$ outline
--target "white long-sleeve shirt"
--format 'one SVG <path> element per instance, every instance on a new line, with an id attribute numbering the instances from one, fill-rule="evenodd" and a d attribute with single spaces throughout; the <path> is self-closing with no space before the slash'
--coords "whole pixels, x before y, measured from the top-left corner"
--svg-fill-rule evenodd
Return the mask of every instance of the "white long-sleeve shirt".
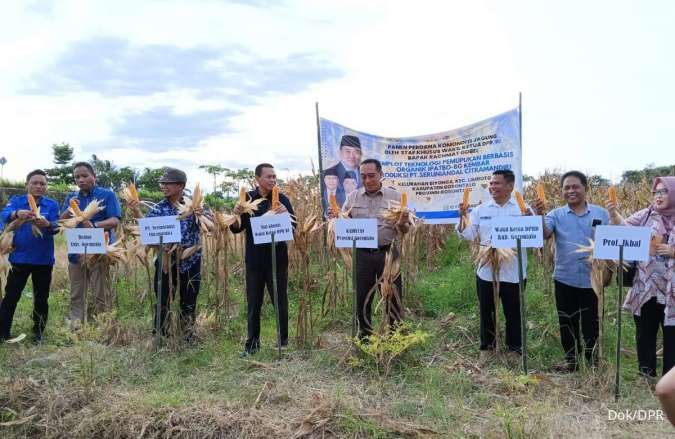
<path id="1" fill-rule="evenodd" d="M 512 196 L 502 207 L 492 199 L 486 203 L 479 205 L 470 212 L 470 217 L 471 225 L 465 228 L 463 232 L 456 231 L 461 239 L 472 240 L 479 236 L 480 244 L 489 246 L 491 237 L 492 227 L 491 222 L 492 218 L 508 216 L 521 216 L 521 212 L 515 199 Z M 499 278 L 500 282 L 519 283 L 517 258 L 515 257 L 500 267 Z M 490 282 L 492 281 L 492 267 L 488 264 L 477 269 L 477 274 L 480 279 Z M 523 265 L 523 276 L 527 279 L 527 252 L 524 248 L 522 253 Z"/>

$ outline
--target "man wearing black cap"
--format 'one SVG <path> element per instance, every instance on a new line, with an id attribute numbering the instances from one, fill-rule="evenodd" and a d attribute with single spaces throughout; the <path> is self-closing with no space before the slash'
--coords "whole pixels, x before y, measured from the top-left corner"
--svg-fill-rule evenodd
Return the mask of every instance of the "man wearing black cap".
<path id="1" fill-rule="evenodd" d="M 186 258 L 181 258 L 182 252 L 191 247 L 198 246 L 200 242 L 199 228 L 195 216 L 192 215 L 180 221 L 181 235 L 180 254 L 172 252 L 164 256 L 170 261 L 164 265 L 164 270 L 160 270 L 158 258 L 155 262 L 155 271 L 154 282 L 156 295 L 161 297 L 161 309 L 159 320 L 162 335 L 167 336 L 170 322 L 168 318 L 170 308 L 169 296 L 173 299 L 176 287 L 179 287 L 180 307 L 180 325 L 186 342 L 192 344 L 196 341 L 194 328 L 197 297 L 200 289 L 202 252 L 201 248 Z M 179 215 L 177 207 L 184 202 L 183 193 L 187 180 L 185 172 L 174 168 L 166 168 L 159 182 L 160 188 L 165 198 L 148 211 L 147 217 L 174 216 Z M 130 202 L 129 206 L 136 219 L 142 216 L 137 202 Z M 158 274 L 162 272 L 162 288 L 161 295 L 157 294 Z M 195 213 L 199 213 L 200 208 L 195 208 Z M 155 329 L 158 316 L 155 316 Z"/>
<path id="2" fill-rule="evenodd" d="M 345 177 L 349 171 L 355 177 L 357 188 L 363 186 L 359 176 L 359 167 L 362 155 L 362 150 L 360 141 L 358 137 L 351 135 L 343 135 L 340 142 L 339 154 L 340 158 L 340 162 L 324 171 L 324 175 L 334 172 L 338 177 L 338 190 L 342 195 L 342 201 L 338 200 L 338 204 L 341 205 L 345 195 L 343 185 Z"/>

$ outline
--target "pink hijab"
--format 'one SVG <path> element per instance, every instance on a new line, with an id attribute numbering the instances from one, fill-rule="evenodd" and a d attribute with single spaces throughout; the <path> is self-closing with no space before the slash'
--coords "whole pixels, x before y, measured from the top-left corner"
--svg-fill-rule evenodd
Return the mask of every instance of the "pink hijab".
<path id="1" fill-rule="evenodd" d="M 662 183 L 668 190 L 668 207 L 664 209 L 659 209 L 654 206 L 654 210 L 660 214 L 667 231 L 670 231 L 675 224 L 675 176 L 668 176 L 664 177 L 655 177 L 652 191 L 653 189 L 654 191 L 658 183 Z"/>

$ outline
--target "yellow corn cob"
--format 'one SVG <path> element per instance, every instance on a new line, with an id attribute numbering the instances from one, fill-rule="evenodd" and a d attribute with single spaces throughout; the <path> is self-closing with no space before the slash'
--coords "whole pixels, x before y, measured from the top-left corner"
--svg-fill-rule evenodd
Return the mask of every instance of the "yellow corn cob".
<path id="1" fill-rule="evenodd" d="M 617 191 L 615 186 L 610 186 L 608 189 L 608 193 L 609 201 L 614 204 L 617 204 Z"/>
<path id="2" fill-rule="evenodd" d="M 407 194 L 406 192 L 402 192 L 400 198 L 400 205 L 401 209 L 403 209 L 407 208 Z"/>
<path id="3" fill-rule="evenodd" d="M 69 203 L 71 209 L 76 217 L 82 216 L 82 211 L 80 210 L 78 200 L 72 197 Z"/>
<path id="4" fill-rule="evenodd" d="M 544 187 L 542 184 L 538 184 L 536 188 L 536 190 L 537 196 L 540 201 L 544 203 L 546 202 L 546 197 Z"/>
<path id="5" fill-rule="evenodd" d="M 518 204 L 521 214 L 525 214 L 527 213 L 527 209 L 524 198 L 523 197 L 520 193 L 519 191 L 514 191 L 514 196 Z"/>
<path id="6" fill-rule="evenodd" d="M 278 208 L 280 204 L 279 197 L 279 191 L 277 186 L 272 187 L 272 209 L 274 209 Z"/>
<path id="7" fill-rule="evenodd" d="M 106 248 L 109 244 L 109 232 L 105 231 L 104 233 L 104 237 Z"/>
<path id="8" fill-rule="evenodd" d="M 330 193 L 329 198 L 329 205 L 330 209 L 333 213 L 337 214 L 340 210 L 339 206 L 338 206 L 335 194 Z"/>
<path id="9" fill-rule="evenodd" d="M 247 198 L 247 192 L 244 186 L 242 186 L 240 187 L 239 196 L 239 203 L 243 204 L 244 203 L 246 202 Z"/>
<path id="10" fill-rule="evenodd" d="M 31 194 L 27 194 L 27 197 L 30 208 L 33 213 L 37 216 L 39 216 L 39 213 L 38 208 L 36 202 L 34 198 Z"/>
<path id="11" fill-rule="evenodd" d="M 469 207 L 469 203 L 470 189 L 467 187 L 465 187 L 463 192 L 463 196 L 462 200 L 461 207 L 465 209 Z"/>
<path id="12" fill-rule="evenodd" d="M 136 187 L 134 183 L 130 183 L 128 187 L 130 193 L 134 199 L 135 200 L 139 200 L 139 194 Z"/>

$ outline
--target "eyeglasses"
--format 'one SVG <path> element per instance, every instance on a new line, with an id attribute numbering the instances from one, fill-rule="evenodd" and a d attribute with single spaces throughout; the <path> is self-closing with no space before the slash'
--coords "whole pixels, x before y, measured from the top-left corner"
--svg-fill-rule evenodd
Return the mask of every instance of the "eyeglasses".
<path id="1" fill-rule="evenodd" d="M 668 194 L 668 190 L 666 189 L 660 189 L 662 190 L 653 191 L 652 194 L 654 196 L 659 196 L 666 197 Z"/>

